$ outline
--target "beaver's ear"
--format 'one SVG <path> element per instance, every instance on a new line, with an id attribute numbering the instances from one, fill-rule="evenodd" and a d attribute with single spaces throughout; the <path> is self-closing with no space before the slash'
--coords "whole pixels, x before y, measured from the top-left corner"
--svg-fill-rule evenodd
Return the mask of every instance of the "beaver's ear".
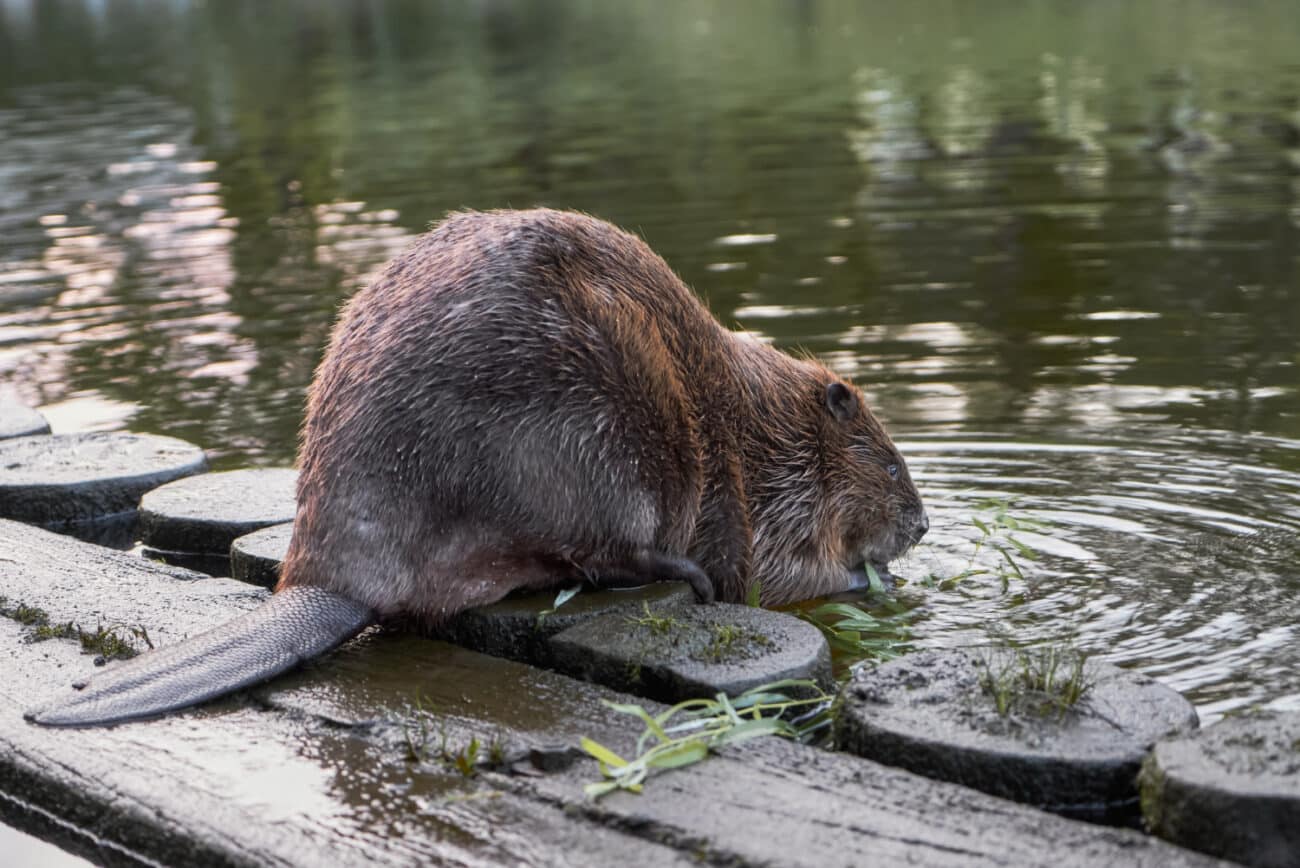
<path id="1" fill-rule="evenodd" d="M 840 421 L 847 421 L 855 417 L 858 411 L 858 401 L 852 390 L 840 382 L 833 382 L 827 385 L 825 395 L 826 406 L 833 416 Z"/>

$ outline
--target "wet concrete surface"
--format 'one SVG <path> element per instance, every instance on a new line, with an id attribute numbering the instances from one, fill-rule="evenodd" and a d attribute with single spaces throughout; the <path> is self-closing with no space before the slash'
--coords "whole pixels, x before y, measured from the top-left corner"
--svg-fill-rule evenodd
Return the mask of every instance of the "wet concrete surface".
<path id="1" fill-rule="evenodd" d="M 231 576 L 237 580 L 270 588 L 278 582 L 281 567 L 292 536 L 293 526 L 291 521 L 266 527 L 239 537 L 230 545 L 229 562 Z"/>
<path id="2" fill-rule="evenodd" d="M 1283 713 L 1260 710 L 1228 718 L 1202 731 L 1158 744 L 1144 765 L 1140 781 L 1143 812 L 1153 832 L 1182 845 L 1262 868 L 1283 868 L 1300 865 L 1300 712 Z"/>
<path id="3" fill-rule="evenodd" d="M 38 411 L 17 402 L 12 398 L 0 394 L 0 439 L 46 434 L 51 431 L 48 422 Z"/>
<path id="4" fill-rule="evenodd" d="M 228 556 L 231 545 L 237 538 L 271 525 L 292 521 L 296 510 L 295 494 L 297 471 L 284 468 L 258 468 L 204 474 L 176 480 L 151 490 L 141 498 L 139 510 L 141 542 L 148 548 L 171 552 Z"/>
<path id="5" fill-rule="evenodd" d="M 82 521 L 134 511 L 144 493 L 171 480 L 201 472 L 208 464 L 201 448 L 175 438 L 152 435 L 110 432 L 23 437 L 0 441 L 0 517 L 45 525 Z"/>
<path id="6" fill-rule="evenodd" d="M 1033 696 L 1022 696 L 1023 705 L 1000 712 L 984 683 L 988 677 L 1018 678 L 1024 661 L 1005 648 L 979 651 L 923 651 L 857 673 L 843 691 L 843 709 L 836 722 L 836 742 L 844 749 L 872 759 L 1065 814 L 1115 822 L 1136 822 L 1138 814 L 1136 776 L 1142 762 L 1157 739 L 1191 731 L 1198 725 L 1195 710 L 1181 695 L 1145 676 L 1092 660 L 1086 661 L 1081 682 L 1090 686 L 1071 707 L 1059 708 Z"/>
<path id="7" fill-rule="evenodd" d="M 0 618 L 0 815 L 9 824 L 38 834 L 102 864 L 300 865 L 711 864 L 845 865 L 871 861 L 914 864 L 1203 865 L 1213 861 L 1133 832 L 1089 826 L 851 756 L 773 739 L 729 749 L 698 765 L 652 777 L 643 795 L 616 793 L 596 803 L 585 800 L 582 785 L 599 778 L 594 760 L 577 759 L 539 776 L 480 767 L 468 778 L 441 760 L 479 739 L 480 753 L 518 771 L 530 747 L 553 757 L 553 746 L 588 735 L 627 755 L 641 727 L 604 703 L 635 699 L 560 675 L 415 636 L 375 629 L 295 675 L 180 715 L 110 728 L 59 731 L 27 724 L 20 713 L 94 668 L 71 640 L 31 641 L 31 629 Z M 231 580 L 205 578 L 9 522 L 0 522 L 0 593 L 46 609 L 52 622 L 98 617 L 145 626 L 157 644 L 171 642 L 259 604 L 265 592 Z"/>
<path id="8" fill-rule="evenodd" d="M 633 590 L 603 590 L 586 587 L 556 608 L 557 593 L 553 591 L 514 595 L 496 603 L 463 612 L 437 631 L 440 637 L 480 652 L 548 667 L 554 665 L 554 650 L 550 640 L 558 634 L 596 619 L 607 617 L 621 620 L 640 616 L 644 613 L 664 614 L 694 604 L 694 592 L 684 583 L 663 582 Z"/>
<path id="9" fill-rule="evenodd" d="M 761 685 L 789 678 L 817 681 L 825 690 L 833 687 L 829 646 L 819 629 L 788 614 L 746 606 L 721 603 L 704 606 L 688 605 L 661 612 L 609 613 L 565 630 L 550 639 L 554 667 L 585 680 L 671 703 L 723 693 L 735 695 Z"/>

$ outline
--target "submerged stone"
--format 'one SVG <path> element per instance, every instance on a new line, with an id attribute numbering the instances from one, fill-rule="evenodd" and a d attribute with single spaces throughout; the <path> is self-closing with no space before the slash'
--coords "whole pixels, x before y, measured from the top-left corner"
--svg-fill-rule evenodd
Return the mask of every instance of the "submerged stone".
<path id="1" fill-rule="evenodd" d="M 49 424 L 39 412 L 10 398 L 0 397 L 0 439 L 46 434 L 50 432 Z"/>
<path id="2" fill-rule="evenodd" d="M 237 538 L 267 526 L 292 520 L 296 509 L 295 494 L 297 471 L 290 469 L 246 469 L 204 475 L 175 481 L 148 492 L 140 501 L 140 537 L 146 547 L 164 552 L 213 555 L 223 559 L 228 557 L 231 545 Z"/>
<path id="3" fill-rule="evenodd" d="M 687 605 L 661 612 L 610 613 L 560 632 L 549 640 L 552 663 L 560 672 L 669 703 L 721 693 L 733 695 L 770 682 L 786 679 L 811 679 L 826 687 L 833 683 L 829 648 L 820 630 L 792 616 L 764 609 L 731 604 L 715 604 L 706 606 Z"/>
<path id="4" fill-rule="evenodd" d="M 1164 736 L 1193 731 L 1198 723 L 1194 707 L 1178 693 L 1145 676 L 1089 659 L 1076 674 L 1071 667 L 1071 653 L 1053 663 L 1039 650 L 988 649 L 984 651 L 932 651 L 916 653 L 858 673 L 842 690 L 843 705 L 835 727 L 840 748 L 932 778 L 950 781 L 1070 816 L 1119 823 L 1137 822 L 1136 774 L 1151 745 Z M 1046 673 L 1056 687 L 1043 692 L 1032 685 Z M 1071 686 L 1080 695 L 1071 699 Z"/>
<path id="5" fill-rule="evenodd" d="M 231 576 L 237 580 L 266 587 L 274 587 L 278 581 L 282 563 L 287 553 L 293 529 L 293 522 L 285 522 L 260 529 L 237 538 L 231 545 L 229 560 Z"/>
<path id="6" fill-rule="evenodd" d="M 0 517 L 58 528 L 73 523 L 134 511 L 144 493 L 164 483 L 204 471 L 208 464 L 200 447 L 172 437 L 118 432 L 101 432 L 23 437 L 0 441 Z"/>
<path id="7" fill-rule="evenodd" d="M 1152 832 L 1177 844 L 1259 868 L 1277 868 L 1300 865 L 1300 713 L 1258 711 L 1226 719 L 1205 730 L 1159 743 L 1143 765 L 1140 781 L 1143 815 Z"/>
<path id="8" fill-rule="evenodd" d="M 559 606 L 555 606 L 559 590 L 512 595 L 496 603 L 468 610 L 456 616 L 436 631 L 439 637 L 479 652 L 550 667 L 552 651 L 549 638 L 567 629 L 603 616 L 620 617 L 638 615 L 644 611 L 659 612 L 691 605 L 694 599 L 692 590 L 685 583 L 661 582 L 639 588 L 624 590 L 583 589 Z"/>

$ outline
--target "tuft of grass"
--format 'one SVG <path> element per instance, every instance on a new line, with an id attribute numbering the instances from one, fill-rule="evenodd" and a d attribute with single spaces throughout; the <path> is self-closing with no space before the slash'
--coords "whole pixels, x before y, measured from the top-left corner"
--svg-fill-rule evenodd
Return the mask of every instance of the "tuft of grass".
<path id="1" fill-rule="evenodd" d="M 586 796 L 595 799 L 618 790 L 640 793 L 649 774 L 701 762 L 711 751 L 761 736 L 774 735 L 803 740 L 829 725 L 832 698 L 811 681 L 788 679 L 760 686 L 732 698 L 721 692 L 712 699 L 692 699 L 677 704 L 653 717 L 641 705 L 604 702 L 612 709 L 640 720 L 645 726 L 636 743 L 636 755 L 628 759 L 589 737 L 580 740 L 582 750 L 597 760 L 603 780 L 585 785 Z M 784 691 L 792 689 L 811 694 L 805 698 L 793 698 Z"/>
<path id="2" fill-rule="evenodd" d="M 77 638 L 84 653 L 92 653 L 106 660 L 131 658 L 141 652 L 137 643 L 143 643 L 149 650 L 154 647 L 145 627 L 119 624 L 106 625 L 100 622 L 94 631 L 87 631 L 72 621 L 54 624 L 45 610 L 19 602 L 11 606 L 6 598 L 0 597 L 0 616 L 11 618 L 23 626 L 30 628 L 30 641 L 42 641 L 58 638 Z"/>
<path id="3" fill-rule="evenodd" d="M 418 688 L 414 696 L 414 710 L 412 714 L 403 718 L 402 727 L 408 762 L 419 763 L 426 762 L 430 757 L 430 745 L 434 736 L 434 705 Z M 440 737 L 440 747 L 445 749 L 447 738 L 445 724 L 437 730 Z"/>
<path id="4" fill-rule="evenodd" d="M 644 627 L 656 635 L 665 635 L 683 628 L 682 622 L 673 617 L 656 615 L 650 611 L 648 602 L 643 602 L 643 615 L 635 617 L 626 617 L 627 622 L 635 626 Z"/>
<path id="5" fill-rule="evenodd" d="M 1055 717 L 1060 720 L 1081 701 L 1095 684 L 1086 674 L 1087 654 L 1069 646 L 1052 645 L 1036 648 L 1004 649 L 979 661 L 981 689 L 992 699 L 997 713 L 1003 717 L 1022 716 Z"/>
<path id="6" fill-rule="evenodd" d="M 77 638 L 80 632 L 72 621 L 61 624 L 53 624 L 45 623 L 37 625 L 32 634 L 34 641 L 43 641 L 58 638 Z"/>
<path id="7" fill-rule="evenodd" d="M 49 614 L 42 609 L 19 603 L 13 609 L 9 616 L 23 626 L 44 625 L 49 623 Z"/>
<path id="8" fill-rule="evenodd" d="M 87 631 L 77 627 L 77 635 L 84 653 L 92 653 L 102 657 L 106 660 L 117 659 L 125 659 L 136 656 L 139 652 L 136 642 L 143 642 L 150 650 L 154 646 L 144 626 L 114 625 L 105 626 L 101 621 L 94 632 Z"/>
<path id="9" fill-rule="evenodd" d="M 415 695 L 413 713 L 403 718 L 402 727 L 407 761 L 418 764 L 435 761 L 467 778 L 476 776 L 481 765 L 497 767 L 504 766 L 506 757 L 506 744 L 498 731 L 485 741 L 473 734 L 468 742 L 458 748 L 451 745 L 445 720 L 437 719 L 433 702 L 417 690 Z"/>
<path id="10" fill-rule="evenodd" d="M 717 662 L 746 654 L 752 644 L 768 648 L 772 643 L 770 638 L 760 633 L 732 624 L 714 623 L 711 629 L 712 635 L 708 644 L 695 656 L 708 661 Z"/>

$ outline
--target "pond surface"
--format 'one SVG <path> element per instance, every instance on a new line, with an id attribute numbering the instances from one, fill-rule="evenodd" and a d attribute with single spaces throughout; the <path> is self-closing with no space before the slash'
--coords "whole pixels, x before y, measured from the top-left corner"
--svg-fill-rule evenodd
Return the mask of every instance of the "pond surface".
<path id="1" fill-rule="evenodd" d="M 305 390 L 338 304 L 429 223 L 450 209 L 542 205 L 583 209 L 640 232 L 725 319 L 785 347 L 806 347 L 864 387 L 907 454 L 935 526 L 926 544 L 898 566 L 912 641 L 919 646 L 1064 639 L 1186 691 L 1207 719 L 1253 704 L 1300 709 L 1300 20 L 1290 2 L 781 3 L 655 2 L 515 4 L 0 1 L 0 386 L 43 408 L 58 430 L 127 428 L 182 436 L 208 447 L 220 468 L 290 463 Z M 1050 523 L 1014 536 L 1043 553 L 1032 562 L 1004 541 L 1005 528 L 972 555 L 989 497 L 1009 502 L 1007 516 Z M 944 591 L 921 579 L 983 569 Z"/>

